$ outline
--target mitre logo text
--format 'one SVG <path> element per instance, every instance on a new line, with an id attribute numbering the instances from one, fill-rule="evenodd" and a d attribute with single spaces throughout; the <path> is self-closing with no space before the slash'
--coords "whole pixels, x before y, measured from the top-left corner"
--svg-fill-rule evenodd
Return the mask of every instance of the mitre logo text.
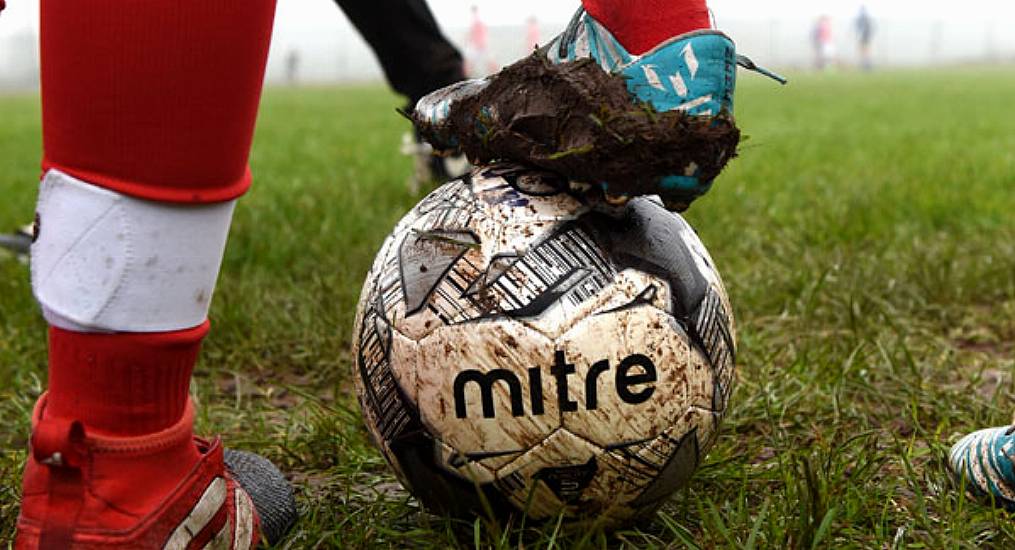
<path id="1" fill-rule="evenodd" d="M 613 369 L 612 377 L 617 395 L 623 402 L 634 405 L 646 402 L 654 394 L 657 371 L 653 362 L 644 354 L 634 354 L 624 358 L 615 368 L 605 359 L 592 364 L 585 376 L 583 403 L 586 410 L 598 409 L 599 393 L 599 378 Z M 496 383 L 507 386 L 512 416 L 518 417 L 526 415 L 522 381 L 515 372 L 505 369 L 496 369 L 484 372 L 470 369 L 459 372 L 452 383 L 456 417 L 461 419 L 470 416 L 466 397 L 469 392 L 479 392 L 483 418 L 496 418 L 494 389 Z M 579 410 L 578 396 L 570 395 L 568 383 L 570 377 L 576 373 L 575 365 L 568 362 L 564 350 L 557 350 L 548 374 L 555 379 L 557 405 L 561 412 L 573 412 Z M 544 415 L 545 403 L 542 366 L 527 369 L 527 381 L 529 392 L 529 415 Z"/>

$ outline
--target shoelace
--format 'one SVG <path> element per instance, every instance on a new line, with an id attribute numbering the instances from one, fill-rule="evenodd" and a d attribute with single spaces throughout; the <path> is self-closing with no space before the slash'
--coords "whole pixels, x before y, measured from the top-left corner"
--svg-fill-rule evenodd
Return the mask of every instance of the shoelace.
<path id="1" fill-rule="evenodd" d="M 751 59 L 746 56 L 741 54 L 737 54 L 737 64 L 742 67 L 772 79 L 778 82 L 782 85 L 786 85 L 788 83 L 788 79 L 772 71 L 760 66 L 756 65 Z"/>
<path id="2" fill-rule="evenodd" d="M 577 38 L 580 29 L 580 25 L 585 12 L 584 7 L 579 7 L 575 14 L 570 21 L 560 37 L 558 47 L 558 56 L 562 58 L 566 57 L 569 47 Z"/>

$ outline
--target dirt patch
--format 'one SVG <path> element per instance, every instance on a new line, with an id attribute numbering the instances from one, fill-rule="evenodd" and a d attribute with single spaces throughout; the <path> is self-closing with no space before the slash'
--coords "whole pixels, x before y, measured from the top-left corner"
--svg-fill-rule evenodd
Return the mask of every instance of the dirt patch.
<path id="1" fill-rule="evenodd" d="M 703 183 L 714 179 L 736 154 L 741 133 L 728 112 L 713 116 L 690 116 L 681 111 L 658 112 L 647 103 L 633 102 L 622 77 L 606 73 L 591 59 L 552 65 L 545 57 L 535 54 L 508 67 L 492 78 L 482 91 L 452 104 L 447 118 L 439 125 L 432 125 L 418 116 L 412 117 L 422 137 L 438 147 L 452 135 L 473 164 L 487 164 L 494 161 L 514 161 L 553 171 L 575 182 L 604 183 L 629 195 L 658 193 L 658 180 L 667 175 L 685 175 L 691 166 Z"/>
<path id="2" fill-rule="evenodd" d="M 1015 350 L 1015 346 L 1009 341 L 986 341 L 973 338 L 958 338 L 954 340 L 954 345 L 958 348 L 965 351 L 984 354 L 997 357 L 1002 357 L 1011 356 Z"/>
<path id="3" fill-rule="evenodd" d="M 372 499 L 378 496 L 385 497 L 389 499 L 399 500 L 408 498 L 409 494 L 402 485 L 396 482 L 381 482 L 373 481 L 369 483 L 355 483 L 349 488 L 352 492 L 363 497 Z"/>
<path id="4" fill-rule="evenodd" d="M 1010 383 L 1010 373 L 999 369 L 986 369 L 981 373 L 980 381 L 976 388 L 976 392 L 982 397 L 987 400 L 991 400 L 999 390 Z"/>

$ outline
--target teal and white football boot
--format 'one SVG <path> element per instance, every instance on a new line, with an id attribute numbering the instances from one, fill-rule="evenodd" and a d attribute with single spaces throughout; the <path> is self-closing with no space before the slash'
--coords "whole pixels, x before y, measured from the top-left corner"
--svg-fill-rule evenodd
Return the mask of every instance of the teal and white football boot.
<path id="1" fill-rule="evenodd" d="M 786 79 L 758 67 L 746 57 L 737 54 L 733 41 L 720 31 L 708 29 L 695 31 L 674 37 L 639 55 L 630 54 L 605 27 L 580 8 L 565 31 L 537 53 L 556 65 L 590 59 L 606 72 L 623 77 L 632 103 L 649 105 L 658 113 L 680 111 L 692 119 L 710 120 L 712 125 L 726 124 L 733 127 L 734 95 L 737 65 L 762 73 L 784 84 Z M 706 167 L 677 151 L 672 152 L 684 162 L 671 173 L 655 174 L 651 185 L 634 185 L 622 177 L 608 181 L 585 181 L 601 188 L 606 196 L 622 202 L 631 197 L 643 194 L 658 194 L 671 209 L 683 210 L 695 199 L 708 191 L 716 175 L 736 153 L 737 132 L 733 147 L 713 147 Z M 446 123 L 459 102 L 483 92 L 495 75 L 487 79 L 462 82 L 426 96 L 416 105 L 413 120 L 437 150 L 456 150 L 461 144 L 461 128 Z M 495 104 L 477 113 L 474 132 L 488 131 L 481 122 L 485 115 L 497 109 Z M 701 144 L 700 131 L 691 143 Z M 534 140 L 546 142 L 546 136 L 537 135 Z M 525 162 L 526 158 L 509 158 L 514 161 Z M 556 169 L 543 163 L 542 168 Z"/>
<path id="2" fill-rule="evenodd" d="M 954 475 L 972 496 L 986 502 L 991 502 L 1010 511 L 1015 511 L 1015 445 L 1015 426 L 984 429 L 974 432 L 964 437 L 952 447 L 949 456 L 949 465 Z"/>

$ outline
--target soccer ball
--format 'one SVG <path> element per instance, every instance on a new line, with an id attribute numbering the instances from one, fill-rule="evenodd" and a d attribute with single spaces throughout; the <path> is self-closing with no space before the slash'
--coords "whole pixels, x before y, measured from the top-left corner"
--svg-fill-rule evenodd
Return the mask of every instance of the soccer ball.
<path id="1" fill-rule="evenodd" d="M 361 295 L 354 332 L 354 376 L 366 426 L 402 483 L 427 507 L 442 513 L 460 514 L 482 510 L 485 504 L 499 513 L 523 513 L 532 518 L 593 516 L 613 527 L 649 515 L 689 479 L 714 441 L 734 384 L 735 337 L 732 312 L 718 272 L 703 245 L 685 221 L 650 198 L 633 199 L 616 215 L 599 214 L 555 175 L 511 165 L 493 165 L 433 191 L 399 222 L 378 253 Z"/>

